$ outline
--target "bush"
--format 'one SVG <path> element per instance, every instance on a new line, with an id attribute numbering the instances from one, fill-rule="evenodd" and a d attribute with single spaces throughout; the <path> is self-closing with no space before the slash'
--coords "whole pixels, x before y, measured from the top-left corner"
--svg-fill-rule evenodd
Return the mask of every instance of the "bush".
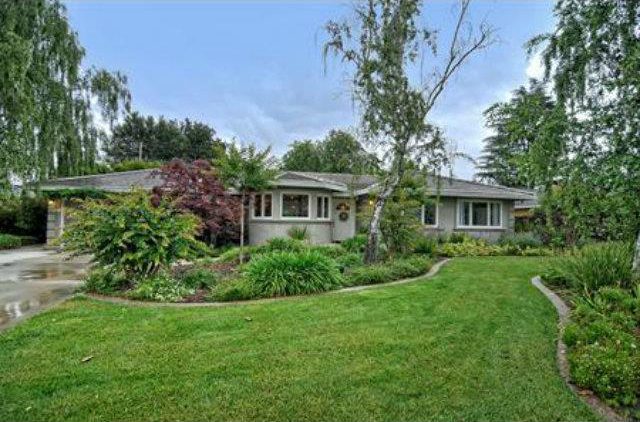
<path id="1" fill-rule="evenodd" d="M 88 292 L 101 294 L 110 295 L 122 290 L 130 284 L 130 281 L 123 275 L 118 273 L 107 267 L 108 268 L 96 268 L 90 271 L 85 278 L 84 290 Z"/>
<path id="2" fill-rule="evenodd" d="M 497 243 L 503 246 L 509 246 L 517 248 L 523 250 L 529 248 L 541 248 L 543 244 L 542 240 L 538 236 L 533 233 L 529 232 L 523 232 L 519 233 L 511 233 L 502 235 Z"/>
<path id="3" fill-rule="evenodd" d="M 341 245 L 346 251 L 356 253 L 361 253 L 365 250 L 367 243 L 368 238 L 366 234 L 358 234 L 353 237 L 345 240 L 341 242 Z"/>
<path id="4" fill-rule="evenodd" d="M 452 232 L 448 237 L 445 243 L 449 243 L 456 244 L 462 243 L 474 240 L 474 239 L 470 237 L 467 233 L 461 232 Z"/>
<path id="5" fill-rule="evenodd" d="M 20 237 L 18 236 L 7 234 L 0 234 L 0 250 L 5 249 L 9 249 L 16 248 L 22 246 L 22 241 Z"/>
<path id="6" fill-rule="evenodd" d="M 637 402 L 636 394 L 638 390 L 638 380 L 640 373 L 637 349 L 635 343 L 619 342 L 600 342 L 576 348 L 569 354 L 570 370 L 572 378 L 577 385 L 591 390 L 615 405 L 633 405 Z"/>
<path id="7" fill-rule="evenodd" d="M 315 251 L 324 255 L 328 257 L 336 259 L 349 253 L 344 248 L 339 245 L 335 244 L 328 244 L 326 245 L 320 245 L 310 246 L 309 249 L 311 251 Z"/>
<path id="8" fill-rule="evenodd" d="M 413 252 L 418 254 L 433 255 L 436 251 L 438 244 L 437 238 L 430 236 L 420 236 L 415 239 L 414 244 Z"/>
<path id="9" fill-rule="evenodd" d="M 444 256 L 449 257 L 472 256 L 484 256 L 507 255 L 509 254 L 507 248 L 497 245 L 488 245 L 484 240 L 468 238 L 461 242 L 447 243 L 443 244 L 438 247 L 438 254 Z"/>
<path id="10" fill-rule="evenodd" d="M 294 252 L 284 251 L 278 251 L 256 257 L 248 265 L 245 272 L 247 279 L 253 286 L 257 295 L 263 297 L 281 296 L 312 293 L 330 290 L 339 286 L 343 280 L 337 265 L 333 260 L 315 251 Z"/>
<path id="11" fill-rule="evenodd" d="M 616 286 L 628 289 L 633 288 L 634 280 L 632 269 L 633 248 L 629 243 L 610 242 L 587 245 L 576 251 L 570 256 L 556 262 L 550 270 L 551 275 L 556 283 L 561 283 L 582 293 L 586 296 L 590 296 L 596 291 L 605 286 Z"/>
<path id="12" fill-rule="evenodd" d="M 110 195 L 107 200 L 88 199 L 81 203 L 78 209 L 73 211 L 63 234 L 63 244 L 66 249 L 75 253 L 85 253 L 92 254 L 97 262 L 103 266 L 109 266 L 117 272 L 121 272 L 130 277 L 137 278 L 150 275 L 180 259 L 189 259 L 194 257 L 200 243 L 195 240 L 198 222 L 194 216 L 180 213 L 163 202 L 154 207 L 150 202 L 148 194 L 140 190 L 133 190 L 130 194 Z"/>
<path id="13" fill-rule="evenodd" d="M 215 301 L 237 301 L 253 299 L 253 298 L 257 297 L 252 285 L 245 278 L 238 278 L 225 281 L 218 284 L 213 288 L 208 298 Z"/>
<path id="14" fill-rule="evenodd" d="M 376 265 L 359 266 L 348 271 L 345 275 L 344 285 L 349 286 L 354 286 L 376 284 L 380 284 L 393 280 L 393 272 L 391 268 L 383 264 L 374 264 Z"/>
<path id="15" fill-rule="evenodd" d="M 187 287 L 178 282 L 165 272 L 160 272 L 149 277 L 144 278 L 137 283 L 134 289 L 127 292 L 127 296 L 132 299 L 139 300 L 148 300 L 162 302 L 175 302 L 179 301 L 185 297 L 195 293 L 195 289 Z"/>
<path id="16" fill-rule="evenodd" d="M 259 246 L 256 250 L 259 253 L 268 253 L 272 252 L 281 251 L 300 252 L 304 250 L 308 247 L 306 244 L 301 241 L 291 238 L 277 237 L 268 240 L 264 245 Z"/>
<path id="17" fill-rule="evenodd" d="M 25 196 L 18 197 L 10 195 L 8 196 L 0 196 L 0 233 L 10 234 L 20 236 L 27 236 L 35 238 L 39 242 L 45 241 L 46 236 L 47 214 L 47 202 L 45 198 L 39 197 L 32 198 Z"/>
<path id="18" fill-rule="evenodd" d="M 345 253 L 343 252 L 340 256 L 336 257 L 335 260 L 337 264 L 340 271 L 344 273 L 348 269 L 363 265 L 363 259 L 362 255 L 354 253 Z"/>
<path id="19" fill-rule="evenodd" d="M 180 283 L 187 288 L 194 289 L 212 288 L 218 282 L 218 276 L 216 272 L 206 268 L 197 267 L 188 270 L 183 273 L 180 278 Z"/>
<path id="20" fill-rule="evenodd" d="M 288 236 L 293 239 L 295 240 L 304 241 L 309 241 L 310 237 L 310 233 L 308 231 L 308 227 L 306 226 L 292 226 L 287 232 Z"/>

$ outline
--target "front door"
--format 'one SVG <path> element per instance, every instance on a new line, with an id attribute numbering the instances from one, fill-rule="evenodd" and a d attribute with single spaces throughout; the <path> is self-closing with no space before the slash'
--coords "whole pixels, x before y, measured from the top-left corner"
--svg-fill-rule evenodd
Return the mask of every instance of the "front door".
<path id="1" fill-rule="evenodd" d="M 355 201 L 350 198 L 334 198 L 332 200 L 333 240 L 338 242 L 349 238 L 355 236 L 355 216 L 356 212 L 355 207 Z"/>

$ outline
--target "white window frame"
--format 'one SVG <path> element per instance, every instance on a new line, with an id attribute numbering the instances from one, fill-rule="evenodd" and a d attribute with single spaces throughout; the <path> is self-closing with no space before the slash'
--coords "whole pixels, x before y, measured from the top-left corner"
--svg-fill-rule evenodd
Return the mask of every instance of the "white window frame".
<path id="1" fill-rule="evenodd" d="M 332 220 L 331 219 L 331 213 L 332 209 L 331 208 L 332 204 L 331 200 L 331 196 L 327 195 L 316 195 L 316 213 L 315 215 L 317 220 L 326 221 Z M 327 201 L 327 217 L 318 217 L 318 211 L 317 207 L 319 198 L 325 198 Z"/>
<path id="2" fill-rule="evenodd" d="M 252 218 L 256 220 L 269 220 L 273 219 L 274 213 L 274 197 L 273 192 L 268 191 L 266 192 L 258 193 L 254 194 L 253 202 L 251 208 Z M 266 217 L 264 216 L 265 206 L 265 195 L 271 195 L 271 216 Z M 255 197 L 261 196 L 261 216 L 255 216 Z"/>
<path id="3" fill-rule="evenodd" d="M 429 225 L 424 223 L 425 209 L 425 204 L 422 205 L 421 210 L 421 223 L 423 227 L 430 228 L 437 228 L 439 225 L 439 204 L 440 203 L 436 202 L 434 203 L 435 207 L 435 224 L 431 225 Z"/>
<path id="4" fill-rule="evenodd" d="M 311 193 L 302 191 L 281 191 L 280 194 L 280 219 L 285 220 L 311 220 L 312 212 L 312 197 Z M 283 202 L 285 195 L 306 195 L 308 198 L 308 216 L 306 217 L 292 216 L 283 216 L 283 209 L 284 211 Z"/>
<path id="5" fill-rule="evenodd" d="M 456 206 L 456 228 L 471 229 L 504 229 L 504 206 L 502 201 L 469 199 L 458 199 Z M 466 202 L 471 203 L 482 203 L 487 204 L 487 222 L 491 222 L 491 204 L 498 204 L 500 208 L 500 225 L 463 225 L 463 213 L 461 213 L 461 204 Z M 470 213 L 470 220 L 474 219 L 472 213 Z"/>

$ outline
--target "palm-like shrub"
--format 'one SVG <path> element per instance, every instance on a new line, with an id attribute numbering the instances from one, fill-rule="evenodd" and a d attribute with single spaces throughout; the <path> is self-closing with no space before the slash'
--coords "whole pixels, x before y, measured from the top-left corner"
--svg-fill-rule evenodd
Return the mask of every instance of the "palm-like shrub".
<path id="1" fill-rule="evenodd" d="M 295 240 L 302 241 L 309 241 L 310 239 L 310 234 L 307 226 L 292 226 L 287 232 L 288 236 L 291 238 Z"/>
<path id="2" fill-rule="evenodd" d="M 79 254 L 84 253 L 92 254 L 96 262 L 117 272 L 137 279 L 154 274 L 161 268 L 181 259 L 192 258 L 201 244 L 194 239 L 199 222 L 194 216 L 176 211 L 163 202 L 153 207 L 147 194 L 140 190 L 133 190 L 130 194 L 109 196 L 106 200 L 86 199 L 72 214 L 63 236 L 63 245 L 66 250 Z"/>
<path id="3" fill-rule="evenodd" d="M 292 252 L 286 251 L 280 251 L 258 256 L 251 260 L 246 269 L 245 275 L 253 287 L 256 294 L 263 297 L 282 296 L 320 292 L 340 287 L 342 279 L 337 264 L 331 259 L 322 254 L 315 251 Z"/>

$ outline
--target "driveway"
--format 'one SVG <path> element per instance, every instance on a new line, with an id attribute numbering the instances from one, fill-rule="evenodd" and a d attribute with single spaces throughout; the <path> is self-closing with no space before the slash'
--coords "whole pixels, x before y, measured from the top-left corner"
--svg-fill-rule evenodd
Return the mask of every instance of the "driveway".
<path id="1" fill-rule="evenodd" d="M 88 266 L 88 258 L 78 258 L 71 260 L 66 260 L 64 255 L 41 247 L 31 247 L 5 251 L 0 251 L 0 330 L 4 329 L 29 316 L 55 304 L 72 295 L 78 286 L 83 275 Z"/>

